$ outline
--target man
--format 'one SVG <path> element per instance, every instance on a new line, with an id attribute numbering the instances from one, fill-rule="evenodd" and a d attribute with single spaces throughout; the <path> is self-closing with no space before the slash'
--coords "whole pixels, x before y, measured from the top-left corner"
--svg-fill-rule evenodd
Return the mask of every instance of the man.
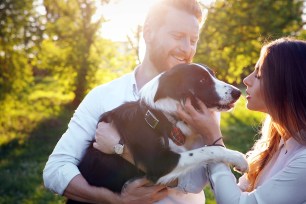
<path id="1" fill-rule="evenodd" d="M 145 185 L 148 181 L 141 179 L 129 184 L 120 195 L 114 193 L 105 188 L 90 186 L 79 172 L 77 166 L 84 154 L 90 142 L 94 139 L 97 121 L 102 113 L 110 110 L 120 105 L 126 101 L 133 101 L 138 99 L 138 92 L 147 82 L 160 73 L 169 69 L 175 65 L 181 63 L 191 62 L 196 50 L 197 43 L 199 36 L 202 13 L 199 5 L 196 0 L 162 0 L 152 7 L 147 16 L 144 26 L 143 36 L 146 44 L 146 52 L 143 61 L 133 72 L 111 82 L 94 88 L 85 98 L 77 109 L 68 126 L 67 130 L 57 144 L 47 163 L 43 174 L 45 186 L 51 190 L 72 199 L 94 203 L 151 203 L 155 202 L 164 203 L 186 203 L 201 204 L 205 203 L 205 197 L 202 189 L 206 180 L 204 175 L 204 171 L 200 171 L 179 180 L 177 188 L 172 189 L 168 189 L 163 186 L 154 186 L 148 187 Z"/>

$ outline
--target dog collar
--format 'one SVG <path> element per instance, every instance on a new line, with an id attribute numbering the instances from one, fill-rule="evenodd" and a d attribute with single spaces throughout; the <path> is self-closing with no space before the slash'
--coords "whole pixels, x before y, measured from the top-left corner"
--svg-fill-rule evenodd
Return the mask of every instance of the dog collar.
<path id="1" fill-rule="evenodd" d="M 186 138 L 186 137 L 182 132 L 180 129 L 175 126 L 174 125 L 170 133 L 170 138 L 176 145 L 180 146 L 184 145 Z"/>
<path id="2" fill-rule="evenodd" d="M 146 113 L 145 114 L 144 118 L 147 123 L 151 128 L 155 129 L 157 126 L 159 122 L 159 121 L 155 115 L 148 109 Z"/>
<path id="3" fill-rule="evenodd" d="M 146 122 L 151 128 L 160 132 L 161 133 L 163 133 L 162 129 L 167 129 L 166 136 L 164 136 L 165 142 L 168 146 L 167 137 L 169 137 L 176 145 L 180 146 L 184 145 L 185 141 L 186 141 L 186 137 L 178 127 L 171 123 L 163 113 L 160 114 L 156 113 L 154 115 L 153 110 L 148 109 L 148 107 L 147 106 L 147 110 L 145 113 L 144 118 Z M 162 128 L 160 122 L 161 122 L 164 127 Z M 166 125 L 170 126 L 168 127 L 170 128 L 165 128 Z"/>

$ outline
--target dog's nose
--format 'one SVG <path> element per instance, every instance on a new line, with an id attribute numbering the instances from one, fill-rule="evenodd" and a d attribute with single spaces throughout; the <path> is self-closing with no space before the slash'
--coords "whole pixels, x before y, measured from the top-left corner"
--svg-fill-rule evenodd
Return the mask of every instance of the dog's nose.
<path id="1" fill-rule="evenodd" d="M 234 99 L 235 99 L 239 98 L 241 94 L 241 91 L 239 89 L 235 88 L 233 90 L 232 88 L 231 95 Z"/>

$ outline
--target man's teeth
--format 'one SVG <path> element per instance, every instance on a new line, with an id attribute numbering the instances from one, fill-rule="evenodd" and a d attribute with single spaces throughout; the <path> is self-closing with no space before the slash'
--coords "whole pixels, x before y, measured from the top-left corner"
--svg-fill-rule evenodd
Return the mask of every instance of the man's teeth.
<path id="1" fill-rule="evenodd" d="M 185 59 L 184 58 L 180 58 L 180 57 L 175 56 L 173 57 L 180 61 L 185 61 Z"/>

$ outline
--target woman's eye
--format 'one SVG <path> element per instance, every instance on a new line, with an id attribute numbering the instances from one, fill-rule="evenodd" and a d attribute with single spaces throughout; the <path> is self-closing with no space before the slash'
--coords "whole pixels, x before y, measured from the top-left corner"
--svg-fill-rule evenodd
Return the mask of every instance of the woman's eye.
<path id="1" fill-rule="evenodd" d="M 256 79 L 260 79 L 261 77 L 260 72 L 259 74 L 259 69 L 257 67 L 254 71 L 255 77 Z"/>
<path id="2" fill-rule="evenodd" d="M 262 78 L 261 77 L 259 74 L 255 74 L 255 78 L 258 79 Z"/>

